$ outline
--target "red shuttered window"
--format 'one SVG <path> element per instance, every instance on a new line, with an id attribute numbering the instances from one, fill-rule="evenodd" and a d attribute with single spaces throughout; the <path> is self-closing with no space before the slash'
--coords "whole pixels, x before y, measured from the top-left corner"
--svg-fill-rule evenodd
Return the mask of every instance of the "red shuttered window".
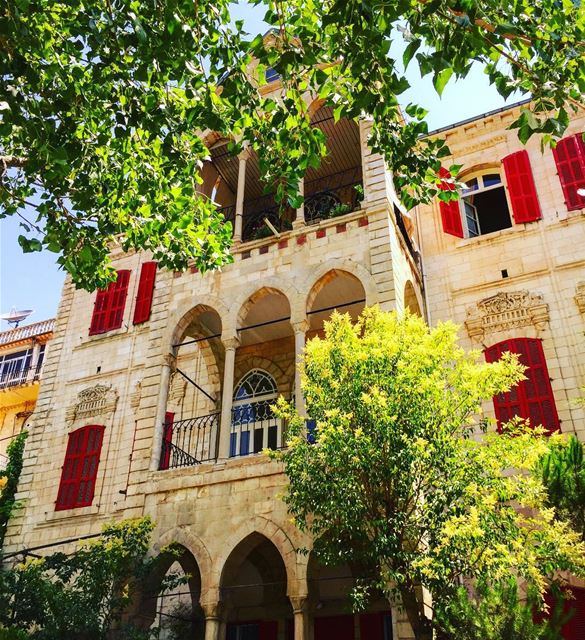
<path id="1" fill-rule="evenodd" d="M 56 503 L 56 510 L 63 510 L 92 505 L 103 438 L 104 426 L 98 425 L 89 425 L 70 433 Z"/>
<path id="2" fill-rule="evenodd" d="M 565 202 L 568 210 L 576 210 L 585 208 L 585 195 L 578 194 L 578 190 L 585 189 L 585 143 L 583 140 L 583 134 L 580 133 L 560 140 L 553 152 L 559 178 L 565 197 Z"/>
<path id="3" fill-rule="evenodd" d="M 535 221 L 541 219 L 541 212 L 531 167 L 528 155 L 525 149 L 507 156 L 502 160 L 506 176 L 514 220 L 516 224 Z"/>
<path id="4" fill-rule="evenodd" d="M 90 327 L 89 335 L 101 334 L 114 329 L 120 328 L 122 324 L 127 294 L 130 275 L 130 270 L 121 270 L 117 272 L 117 278 L 115 282 L 110 283 L 106 289 L 97 292 L 92 319 Z"/>
<path id="5" fill-rule="evenodd" d="M 164 470 L 168 469 L 170 465 L 172 444 L 172 437 L 174 417 L 174 412 L 165 412 L 165 421 L 163 431 L 163 438 L 159 470 Z"/>
<path id="6" fill-rule="evenodd" d="M 451 235 L 462 238 L 464 237 L 459 200 L 453 200 L 448 202 L 440 201 L 439 202 L 443 231 Z M 456 188 L 455 184 L 445 181 L 440 183 L 439 188 L 444 191 L 454 191 Z M 442 167 L 439 172 L 439 177 L 448 179 L 451 175 L 448 170 Z"/>
<path id="7" fill-rule="evenodd" d="M 133 320 L 133 324 L 139 324 L 148 321 L 150 317 L 155 281 L 157 266 L 157 262 L 144 262 L 141 268 L 140 277 Z"/>
<path id="8" fill-rule="evenodd" d="M 501 357 L 502 353 L 507 351 L 519 354 L 519 361 L 528 368 L 525 372 L 526 380 L 522 381 L 509 392 L 497 395 L 493 399 L 496 416 L 499 426 L 508 421 L 514 416 L 530 419 L 531 425 L 536 426 L 541 425 L 551 432 L 561 429 L 560 425 L 541 341 L 537 339 L 519 338 L 504 341 L 494 345 L 485 350 L 485 357 L 487 362 L 495 362 Z"/>

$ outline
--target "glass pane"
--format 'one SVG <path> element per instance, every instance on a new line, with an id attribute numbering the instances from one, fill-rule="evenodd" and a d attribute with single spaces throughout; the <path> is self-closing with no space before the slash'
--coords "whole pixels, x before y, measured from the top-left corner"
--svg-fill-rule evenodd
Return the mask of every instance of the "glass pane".
<path id="1" fill-rule="evenodd" d="M 494 185 L 501 184 L 501 178 L 499 174 L 484 174 L 486 175 L 482 176 L 483 182 L 484 187 L 489 187 Z"/>
<path id="2" fill-rule="evenodd" d="M 465 194 L 471 191 L 474 191 L 478 189 L 478 182 L 477 178 L 473 178 L 465 182 L 466 187 L 463 190 L 463 194 Z"/>

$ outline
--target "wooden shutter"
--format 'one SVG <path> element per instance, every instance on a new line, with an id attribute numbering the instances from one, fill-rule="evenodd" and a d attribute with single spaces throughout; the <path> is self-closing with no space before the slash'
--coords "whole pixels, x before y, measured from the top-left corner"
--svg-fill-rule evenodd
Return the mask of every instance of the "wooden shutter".
<path id="1" fill-rule="evenodd" d="M 56 510 L 62 510 L 92 505 L 103 438 L 104 426 L 100 425 L 88 425 L 70 433 L 64 462 L 61 477 L 56 504 Z"/>
<path id="2" fill-rule="evenodd" d="M 116 281 L 110 284 L 110 296 L 108 313 L 107 330 L 120 328 L 122 324 L 128 288 L 130 274 L 130 270 L 121 270 L 117 272 L 117 277 Z"/>
<path id="3" fill-rule="evenodd" d="M 359 618 L 360 632 L 360 638 L 364 640 L 385 640 L 385 618 L 390 616 L 390 612 L 378 612 L 372 613 L 360 614 Z"/>
<path id="4" fill-rule="evenodd" d="M 89 333 L 89 335 L 94 335 L 102 333 L 105 331 L 106 322 L 108 311 L 108 303 L 109 287 L 105 289 L 101 289 L 97 291 Z"/>
<path id="5" fill-rule="evenodd" d="M 536 339 L 520 338 L 498 343 L 485 350 L 485 357 L 487 362 L 495 362 L 501 357 L 502 353 L 507 351 L 519 354 L 519 361 L 528 368 L 525 372 L 527 379 L 522 381 L 509 392 L 493 396 L 494 407 L 499 428 L 514 416 L 530 419 L 531 426 L 543 425 L 550 433 L 560 429 L 560 425 L 541 341 Z"/>
<path id="6" fill-rule="evenodd" d="M 161 453 L 160 470 L 164 470 L 169 469 L 172 444 L 172 437 L 174 417 L 174 412 L 165 412 L 165 420 L 163 432 L 163 439 Z"/>
<path id="7" fill-rule="evenodd" d="M 524 149 L 505 157 L 502 162 L 506 176 L 508 189 L 511 201 L 513 218 L 516 224 L 530 222 L 538 220 L 542 217 L 531 167 L 528 154 Z"/>
<path id="8" fill-rule="evenodd" d="M 133 320 L 133 324 L 139 324 L 148 321 L 150 317 L 157 266 L 157 262 L 144 262 L 141 268 L 140 277 Z"/>
<path id="9" fill-rule="evenodd" d="M 451 235 L 462 238 L 464 237 L 461 216 L 459 199 L 446 202 L 441 200 L 439 202 L 443 231 Z M 446 181 L 441 181 L 439 188 L 444 191 L 454 191 L 456 188 L 454 184 Z M 448 179 L 451 175 L 449 171 L 442 167 L 439 172 L 439 177 Z"/>
<path id="10" fill-rule="evenodd" d="M 314 618 L 314 640 L 354 640 L 354 620 L 353 615 L 337 615 L 339 616 L 319 617 Z"/>
<path id="11" fill-rule="evenodd" d="M 581 133 L 560 140 L 553 152 L 559 178 L 565 197 L 565 202 L 568 210 L 576 210 L 585 208 L 585 195 L 581 195 L 577 193 L 578 189 L 585 189 L 585 144 Z"/>

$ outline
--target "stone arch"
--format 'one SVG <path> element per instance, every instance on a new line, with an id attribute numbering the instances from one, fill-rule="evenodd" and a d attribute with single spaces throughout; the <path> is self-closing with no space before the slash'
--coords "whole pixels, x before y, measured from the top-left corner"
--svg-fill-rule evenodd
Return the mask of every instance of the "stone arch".
<path id="1" fill-rule="evenodd" d="M 333 276 L 337 272 L 345 272 L 359 280 L 363 287 L 366 294 L 366 306 L 374 306 L 378 301 L 378 292 L 372 274 L 364 267 L 360 264 L 349 259 L 337 259 L 335 260 L 329 260 L 311 273 L 305 280 L 301 290 L 305 293 L 304 310 L 310 307 L 315 298 L 321 289 L 329 281 L 325 278 L 330 272 Z"/>
<path id="2" fill-rule="evenodd" d="M 233 551 L 243 542 L 255 533 L 264 537 L 276 547 L 283 561 L 287 576 L 287 593 L 294 593 L 297 577 L 297 569 L 296 565 L 297 553 L 294 545 L 284 530 L 272 521 L 261 516 L 257 516 L 247 520 L 226 540 L 222 547 L 226 551 L 216 558 L 214 572 L 218 579 L 218 585 L 220 585 L 226 564 Z"/>
<path id="3" fill-rule="evenodd" d="M 225 326 L 225 331 L 231 330 L 235 331 L 240 319 L 243 318 L 253 303 L 265 295 L 272 293 L 280 294 L 287 299 L 290 308 L 292 320 L 295 307 L 299 300 L 299 293 L 295 286 L 281 278 L 276 277 L 262 278 L 261 283 L 253 282 L 243 289 L 241 293 L 230 308 L 230 322 L 229 327 Z"/>
<path id="4" fill-rule="evenodd" d="M 411 280 L 407 280 L 405 284 L 404 291 L 404 301 L 403 306 L 405 310 L 408 309 L 412 314 L 417 315 L 422 318 L 423 316 L 418 296 L 415 288 Z"/>
<path id="5" fill-rule="evenodd" d="M 207 547 L 203 541 L 185 525 L 181 525 L 166 531 L 159 536 L 152 549 L 151 554 L 157 554 L 165 547 L 173 543 L 179 544 L 190 552 L 197 563 L 200 575 L 201 589 L 201 600 L 205 602 L 210 593 L 214 591 L 218 586 L 213 583 L 212 566 L 212 558 Z"/>
<path id="6" fill-rule="evenodd" d="M 164 349 L 168 349 L 168 353 L 175 355 L 175 350 L 173 346 L 181 342 L 185 331 L 196 317 L 200 314 L 203 309 L 208 309 L 216 312 L 221 320 L 223 330 L 225 329 L 226 321 L 229 317 L 230 313 L 227 306 L 217 297 L 210 295 L 202 295 L 198 297 L 189 299 L 168 319 L 166 328 L 161 341 Z"/>
<path id="7" fill-rule="evenodd" d="M 285 370 L 275 362 L 267 358 L 260 356 L 254 356 L 244 362 L 240 361 L 236 364 L 234 374 L 234 389 L 236 388 L 240 380 L 250 371 L 254 369 L 259 369 L 263 370 L 273 377 L 276 383 L 279 393 L 289 392 L 291 391 L 287 386 L 294 377 L 291 373 L 288 368 Z"/>

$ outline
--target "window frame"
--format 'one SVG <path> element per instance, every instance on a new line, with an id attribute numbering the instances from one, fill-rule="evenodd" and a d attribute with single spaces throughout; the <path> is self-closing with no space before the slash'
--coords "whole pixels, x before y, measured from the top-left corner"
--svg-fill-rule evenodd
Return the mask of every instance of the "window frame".
<path id="1" fill-rule="evenodd" d="M 99 289 L 96 294 L 90 323 L 89 334 L 91 336 L 104 334 L 122 327 L 127 309 L 128 294 L 130 286 L 130 279 L 133 271 L 129 269 L 121 269 L 117 271 L 117 277 L 115 281 L 109 283 L 105 289 Z M 119 285 L 120 274 L 125 282 Z"/>
<path id="2" fill-rule="evenodd" d="M 513 217 L 509 191 L 503 166 L 491 167 L 476 171 L 471 170 L 465 176 L 460 178 L 460 182 L 466 184 L 470 181 L 475 180 L 478 182 L 478 189 L 458 190 L 459 196 L 459 207 L 461 215 L 461 220 L 465 239 L 474 239 L 492 235 L 499 232 L 514 228 L 516 224 Z M 474 208 L 476 212 L 475 222 L 479 231 L 478 235 L 471 235 L 467 222 L 467 212 L 465 208 L 466 198 L 473 195 L 495 190 L 496 189 L 503 189 L 505 196 L 508 209 L 508 213 L 511 223 L 509 227 L 486 233 L 481 233 L 481 225 L 477 216 L 477 208 L 473 203 L 467 202 L 467 204 Z M 484 186 L 484 175 L 498 175 L 501 181 L 497 184 L 488 186 Z M 480 180 L 482 186 L 479 187 Z"/>

